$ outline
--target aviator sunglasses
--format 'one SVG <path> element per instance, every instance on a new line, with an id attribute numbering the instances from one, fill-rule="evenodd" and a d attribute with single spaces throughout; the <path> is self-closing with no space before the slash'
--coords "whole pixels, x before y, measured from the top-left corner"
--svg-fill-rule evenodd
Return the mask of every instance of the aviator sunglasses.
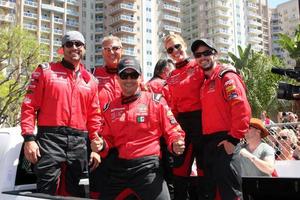
<path id="1" fill-rule="evenodd" d="M 206 56 L 204 57 L 214 55 L 215 52 L 212 50 L 207 50 L 203 52 L 195 52 L 194 55 L 195 58 L 199 58 L 203 56 Z"/>
<path id="2" fill-rule="evenodd" d="M 102 48 L 106 51 L 110 51 L 108 52 L 113 51 L 114 51 L 114 52 L 119 50 L 120 49 L 122 48 L 119 46 L 113 46 L 111 47 L 104 47 Z"/>
<path id="3" fill-rule="evenodd" d="M 66 42 L 64 46 L 68 48 L 70 48 L 74 46 L 74 45 L 78 48 L 84 45 L 84 44 L 78 41 L 69 41 L 67 42 Z"/>
<path id="4" fill-rule="evenodd" d="M 126 73 L 127 72 L 123 72 L 119 74 L 119 77 L 123 80 L 129 79 L 127 78 L 130 77 L 132 79 L 136 80 L 140 75 L 140 74 L 136 72 Z"/>
<path id="5" fill-rule="evenodd" d="M 167 49 L 167 53 L 170 54 L 172 54 L 174 50 L 175 49 L 179 50 L 180 48 L 181 50 L 182 46 L 181 44 L 175 44 L 174 47 L 170 47 Z"/>

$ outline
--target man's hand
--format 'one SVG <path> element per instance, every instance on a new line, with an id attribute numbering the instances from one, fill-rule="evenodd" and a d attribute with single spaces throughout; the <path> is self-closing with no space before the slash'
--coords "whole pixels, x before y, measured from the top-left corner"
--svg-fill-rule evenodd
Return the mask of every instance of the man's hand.
<path id="1" fill-rule="evenodd" d="M 173 148 L 173 152 L 178 155 L 179 155 L 183 154 L 185 147 L 185 143 L 183 138 L 179 138 L 177 141 L 173 142 L 172 146 Z"/>
<path id="2" fill-rule="evenodd" d="M 228 155 L 233 154 L 235 147 L 234 145 L 226 140 L 221 141 L 217 146 L 218 146 L 218 147 L 222 145 L 223 145 L 225 150 Z"/>
<path id="3" fill-rule="evenodd" d="M 99 154 L 95 152 L 91 152 L 90 157 L 89 164 L 91 172 L 92 171 L 96 169 L 99 165 L 101 163 L 101 159 Z"/>
<path id="4" fill-rule="evenodd" d="M 103 148 L 104 142 L 102 138 L 100 137 L 99 137 L 95 138 L 95 139 L 91 141 L 91 148 L 93 152 L 98 152 L 102 150 Z"/>
<path id="5" fill-rule="evenodd" d="M 34 164 L 37 163 L 38 159 L 38 157 L 41 157 L 38 145 L 37 144 L 35 141 L 27 141 L 29 142 L 25 142 L 24 147 L 24 153 L 27 160 Z"/>

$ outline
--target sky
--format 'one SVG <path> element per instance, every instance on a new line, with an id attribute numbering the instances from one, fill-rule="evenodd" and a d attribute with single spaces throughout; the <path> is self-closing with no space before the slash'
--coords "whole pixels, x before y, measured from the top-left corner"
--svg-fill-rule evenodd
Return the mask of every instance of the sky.
<path id="1" fill-rule="evenodd" d="M 274 8 L 276 8 L 276 6 L 282 3 L 289 1 L 290 0 L 268 0 L 269 6 L 269 7 Z"/>

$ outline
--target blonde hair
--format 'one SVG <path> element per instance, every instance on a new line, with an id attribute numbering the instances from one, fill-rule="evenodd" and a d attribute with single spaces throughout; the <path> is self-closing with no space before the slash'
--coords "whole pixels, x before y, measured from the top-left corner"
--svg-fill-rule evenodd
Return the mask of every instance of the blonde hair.
<path id="1" fill-rule="evenodd" d="M 166 44 L 171 41 L 176 40 L 178 40 L 185 49 L 187 48 L 187 46 L 183 38 L 178 34 L 174 33 L 170 33 L 169 35 L 165 36 L 164 41 L 164 45 L 166 48 Z"/>
<path id="2" fill-rule="evenodd" d="M 102 47 L 103 45 L 103 44 L 109 41 L 115 41 L 119 43 L 122 48 L 122 43 L 120 38 L 116 36 L 112 35 L 108 35 L 110 36 L 105 36 L 102 41 Z"/>

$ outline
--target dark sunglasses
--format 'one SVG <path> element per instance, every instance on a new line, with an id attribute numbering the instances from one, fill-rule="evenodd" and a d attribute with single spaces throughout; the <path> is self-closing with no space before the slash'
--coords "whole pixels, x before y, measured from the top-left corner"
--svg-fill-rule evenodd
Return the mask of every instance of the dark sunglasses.
<path id="1" fill-rule="evenodd" d="M 287 140 L 288 139 L 287 136 L 278 136 L 277 139 L 280 140 Z"/>
<path id="2" fill-rule="evenodd" d="M 179 50 L 180 48 L 181 50 L 182 46 L 181 44 L 175 44 L 174 47 L 170 47 L 167 49 L 167 53 L 170 54 L 172 54 L 174 50 L 175 49 Z"/>
<path id="3" fill-rule="evenodd" d="M 106 51 L 110 51 L 108 52 L 113 51 L 117 51 L 122 48 L 118 46 L 114 46 L 112 47 L 104 47 L 102 48 Z"/>
<path id="4" fill-rule="evenodd" d="M 194 52 L 194 57 L 197 58 L 201 58 L 202 56 L 206 56 L 204 57 L 214 55 L 215 52 L 212 50 L 207 50 L 203 52 Z"/>
<path id="5" fill-rule="evenodd" d="M 72 48 L 74 45 L 78 48 L 82 46 L 84 46 L 84 44 L 78 41 L 69 41 L 67 42 L 66 42 L 64 46 L 68 48 Z"/>
<path id="6" fill-rule="evenodd" d="M 130 78 L 135 80 L 139 78 L 138 77 L 141 75 L 139 73 L 135 72 L 128 73 L 124 72 L 123 72 L 119 74 L 119 77 L 123 80 L 129 79 L 127 78 L 130 77 Z"/>

